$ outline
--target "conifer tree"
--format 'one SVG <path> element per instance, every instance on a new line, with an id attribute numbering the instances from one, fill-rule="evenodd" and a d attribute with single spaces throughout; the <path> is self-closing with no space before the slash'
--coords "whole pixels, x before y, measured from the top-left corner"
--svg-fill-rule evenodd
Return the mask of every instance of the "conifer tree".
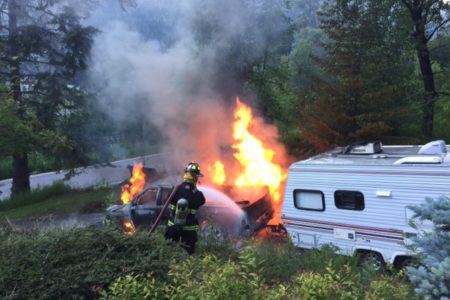
<path id="1" fill-rule="evenodd" d="M 437 199 L 428 198 L 425 203 L 417 207 L 410 207 L 415 213 L 414 218 L 431 221 L 434 226 L 434 231 L 430 234 L 420 234 L 415 240 L 415 246 L 421 251 L 421 264 L 417 267 L 407 267 L 408 274 L 412 284 L 416 286 L 415 291 L 427 299 L 446 299 L 450 294 L 450 199 L 444 196 Z"/>
<path id="2" fill-rule="evenodd" d="M 12 133 L 15 139 L 7 144 L 0 145 L 5 155 L 13 156 L 13 194 L 30 190 L 28 160 L 29 152 L 47 150 L 56 154 L 60 149 L 73 150 L 73 144 L 66 131 L 71 130 L 70 118 L 79 114 L 85 95 L 79 87 L 79 72 L 87 67 L 87 58 L 95 29 L 81 25 L 79 17 L 73 9 L 64 5 L 63 1 L 47 0 L 2 0 L 0 14 L 1 25 L 0 29 L 1 55 L 0 76 L 5 84 L 2 88 L 2 104 L 7 103 L 9 119 L 15 122 L 11 128 L 21 129 L 16 134 Z"/>
<path id="3" fill-rule="evenodd" d="M 345 0 L 327 1 L 319 14 L 321 18 L 321 28 L 328 38 L 323 46 L 327 54 L 325 58 L 318 60 L 325 77 L 316 78 L 313 87 L 314 96 L 306 107 L 311 106 L 309 110 L 304 111 L 305 118 L 300 125 L 303 137 L 318 150 L 325 150 L 335 146 L 347 144 L 359 140 L 377 139 L 386 140 L 395 133 L 400 117 L 401 107 L 404 105 L 407 91 L 407 80 L 414 67 L 406 58 L 408 45 L 404 40 L 405 31 L 400 28 L 392 28 L 399 6 L 392 1 Z"/>

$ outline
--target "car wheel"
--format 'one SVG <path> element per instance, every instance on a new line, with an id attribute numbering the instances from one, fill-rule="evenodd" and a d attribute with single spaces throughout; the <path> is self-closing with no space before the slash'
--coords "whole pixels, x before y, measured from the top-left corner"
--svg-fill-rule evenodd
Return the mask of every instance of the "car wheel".
<path id="1" fill-rule="evenodd" d="M 219 242 L 223 242 L 225 240 L 225 236 L 223 232 L 212 224 L 206 220 L 200 224 L 200 235 L 204 238 L 208 239 L 209 240 L 214 240 Z"/>
<path id="2" fill-rule="evenodd" d="M 365 251 L 360 254 L 360 263 L 362 267 L 371 269 L 372 270 L 378 272 L 384 271 L 385 269 L 385 263 L 382 257 L 379 253 L 372 251 Z"/>
<path id="3" fill-rule="evenodd" d="M 106 227 L 106 226 L 110 226 L 112 225 L 112 221 L 110 215 L 109 217 L 108 215 L 104 217 L 102 221 L 102 225 Z"/>

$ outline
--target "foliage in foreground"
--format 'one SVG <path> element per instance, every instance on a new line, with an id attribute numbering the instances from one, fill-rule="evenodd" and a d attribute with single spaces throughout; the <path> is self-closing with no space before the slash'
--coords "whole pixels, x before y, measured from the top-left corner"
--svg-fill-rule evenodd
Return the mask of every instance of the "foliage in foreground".
<path id="1" fill-rule="evenodd" d="M 4 229 L 0 230 L 0 298 L 13 299 L 77 299 L 81 298 L 90 299 L 97 298 L 100 290 L 106 287 L 118 277 L 130 274 L 143 274 L 152 273 L 159 281 L 166 277 L 170 264 L 174 261 L 178 261 L 187 256 L 183 250 L 169 245 L 161 236 L 156 234 L 150 237 L 145 234 L 139 233 L 133 236 L 125 236 L 121 233 L 108 228 L 85 228 L 87 229 L 53 230 L 46 233 L 14 233 Z"/>
<path id="2" fill-rule="evenodd" d="M 408 285 L 402 281 L 400 275 L 391 277 L 375 275 L 356 269 L 351 257 L 336 263 L 337 255 L 330 257 L 328 253 L 315 251 L 302 253 L 291 258 L 285 257 L 286 252 L 285 245 L 280 247 L 271 244 L 272 250 L 259 248 L 253 244 L 239 251 L 237 259 L 233 259 L 209 254 L 193 256 L 182 262 L 171 265 L 167 280 L 162 281 L 152 273 L 141 275 L 127 275 L 119 278 L 108 289 L 101 292 L 102 299 L 414 299 L 415 297 Z M 278 268 L 288 268 L 292 264 L 299 268 L 293 272 L 288 272 L 288 276 L 282 276 Z M 280 265 L 272 264 L 274 262 L 283 263 Z M 272 270 L 274 277 L 270 276 Z M 307 263 L 313 261 L 312 265 Z"/>
<path id="3" fill-rule="evenodd" d="M 384 276 L 358 268 L 355 257 L 337 256 L 331 246 L 318 251 L 299 251 L 292 244 L 285 242 L 250 241 L 239 247 L 216 241 L 214 246 L 210 240 L 200 240 L 197 254 L 190 257 L 181 248 L 167 242 L 158 231 L 152 236 L 139 232 L 132 236 L 126 236 L 110 228 L 90 228 L 66 230 L 52 230 L 45 233 L 30 232 L 26 233 L 13 232 L 8 228 L 0 229 L 0 298 L 13 299 L 70 299 L 74 298 L 95 299 L 99 298 L 112 299 L 299 299 L 414 299 L 413 291 L 400 275 Z"/>
<path id="4" fill-rule="evenodd" d="M 428 198 L 425 203 L 420 206 L 410 208 L 415 211 L 415 216 L 422 220 L 427 220 L 432 222 L 435 230 L 431 233 L 424 233 L 415 239 L 416 246 L 425 254 L 421 256 L 421 265 L 417 267 L 409 267 L 408 272 L 410 280 L 416 287 L 415 291 L 429 299 L 447 299 L 450 294 L 450 199 L 446 197 L 441 197 L 437 199 Z"/>

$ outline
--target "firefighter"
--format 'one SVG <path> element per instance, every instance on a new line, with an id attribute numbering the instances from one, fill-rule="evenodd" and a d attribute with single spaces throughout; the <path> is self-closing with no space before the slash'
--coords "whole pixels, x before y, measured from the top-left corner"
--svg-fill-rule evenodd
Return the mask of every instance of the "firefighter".
<path id="1" fill-rule="evenodd" d="M 199 177 L 203 177 L 200 171 L 200 166 L 194 162 L 190 162 L 185 169 L 184 179 L 182 183 L 176 187 L 176 192 L 169 205 L 170 214 L 169 216 L 168 225 L 165 234 L 166 239 L 170 239 L 176 242 L 181 241 L 183 247 L 189 254 L 193 254 L 195 250 L 195 245 L 197 241 L 197 231 L 199 231 L 199 224 L 196 215 L 197 211 L 205 202 L 205 198 L 202 192 L 198 190 L 196 186 Z"/>

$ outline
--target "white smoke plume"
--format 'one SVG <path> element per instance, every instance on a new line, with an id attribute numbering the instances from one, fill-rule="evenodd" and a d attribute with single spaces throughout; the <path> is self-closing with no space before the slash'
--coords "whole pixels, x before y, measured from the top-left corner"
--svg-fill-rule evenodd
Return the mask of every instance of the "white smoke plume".
<path id="1" fill-rule="evenodd" d="M 118 124 L 129 118 L 145 118 L 162 132 L 167 142 L 163 150 L 174 153 L 175 163 L 182 166 L 191 159 L 208 165 L 220 156 L 224 149 L 230 145 L 234 98 L 242 90 L 234 76 L 238 70 L 261 55 L 270 43 L 265 25 L 277 21 L 264 19 L 271 2 L 277 2 L 277 7 L 281 7 L 280 1 L 209 0 L 180 0 L 137 1 L 137 5 L 124 11 L 117 1 L 103 1 L 90 17 L 89 23 L 99 29 L 92 51 L 89 81 L 94 83 L 100 106 L 111 115 Z M 271 129 L 269 134 L 275 136 L 276 132 Z"/>

